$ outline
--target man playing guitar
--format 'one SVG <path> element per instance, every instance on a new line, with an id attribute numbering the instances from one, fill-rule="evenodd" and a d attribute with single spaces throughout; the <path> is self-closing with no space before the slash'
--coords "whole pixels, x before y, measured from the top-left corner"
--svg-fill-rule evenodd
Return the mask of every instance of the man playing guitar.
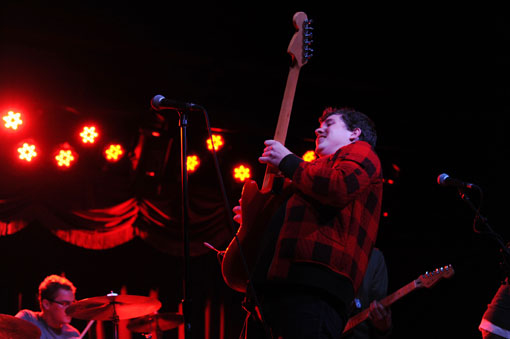
<path id="1" fill-rule="evenodd" d="M 266 243 L 251 279 L 259 296 L 265 326 L 257 325 L 256 321 L 247 327 L 247 338 L 263 338 L 263 330 L 269 328 L 272 338 L 339 338 L 347 321 L 352 301 L 362 282 L 377 235 L 381 206 L 383 184 L 380 161 L 374 150 L 376 135 L 374 124 L 365 114 L 349 108 L 326 108 L 319 120 L 321 126 L 315 130 L 317 160 L 307 163 L 291 152 L 280 141 L 266 140 L 264 149 L 259 161 L 279 169 L 286 179 L 286 185 L 292 187 L 293 193 L 271 220 L 268 232 L 274 234 L 275 243 Z M 243 209 L 250 206 L 236 206 L 234 219 L 242 224 Z M 250 321 L 261 317 L 250 317 Z"/>

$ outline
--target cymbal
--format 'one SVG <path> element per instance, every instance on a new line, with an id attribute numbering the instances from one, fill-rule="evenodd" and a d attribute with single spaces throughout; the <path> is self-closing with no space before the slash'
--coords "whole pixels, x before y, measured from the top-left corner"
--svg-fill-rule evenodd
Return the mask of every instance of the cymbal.
<path id="1" fill-rule="evenodd" d="M 184 322 L 183 314 L 173 313 L 155 313 L 157 314 L 152 314 L 142 317 L 129 320 L 127 327 L 129 331 L 140 333 L 150 333 L 153 331 L 166 331 L 177 327 Z"/>
<path id="2" fill-rule="evenodd" d="M 111 295 L 88 298 L 78 301 L 69 306 L 66 310 L 67 314 L 74 318 L 86 320 L 107 320 L 114 321 L 135 318 L 150 314 L 155 312 L 161 308 L 161 302 L 155 298 L 131 295 L 123 295 L 109 294 Z"/>
<path id="3" fill-rule="evenodd" d="M 37 326 L 26 320 L 12 316 L 3 314 L 0 314 L 0 338 L 9 339 L 13 339 L 17 338 L 22 339 L 39 339 L 41 335 L 41 331 Z"/>

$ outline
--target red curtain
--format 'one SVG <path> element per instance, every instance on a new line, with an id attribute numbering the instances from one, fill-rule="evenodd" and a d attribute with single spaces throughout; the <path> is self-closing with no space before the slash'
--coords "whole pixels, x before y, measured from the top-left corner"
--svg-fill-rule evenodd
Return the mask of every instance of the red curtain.
<path id="1" fill-rule="evenodd" d="M 31 190 L 22 190 L 22 192 L 12 193 L 0 192 L 0 236 L 6 236 L 16 233 L 32 222 L 38 222 L 51 231 L 54 235 L 67 242 L 84 248 L 100 250 L 114 247 L 129 241 L 138 236 L 161 251 L 174 255 L 182 255 L 183 249 L 182 223 L 180 219 L 181 209 L 180 203 L 169 199 L 161 200 L 145 198 L 129 197 L 113 204 L 98 208 L 76 208 L 77 205 L 85 205 L 75 197 L 71 202 L 69 196 L 63 195 L 53 199 L 47 195 L 38 195 Z M 207 242 L 221 248 L 232 238 L 224 203 L 208 190 L 195 191 L 189 202 L 189 215 L 188 226 L 191 255 L 200 255 L 210 251 L 202 242 Z"/>

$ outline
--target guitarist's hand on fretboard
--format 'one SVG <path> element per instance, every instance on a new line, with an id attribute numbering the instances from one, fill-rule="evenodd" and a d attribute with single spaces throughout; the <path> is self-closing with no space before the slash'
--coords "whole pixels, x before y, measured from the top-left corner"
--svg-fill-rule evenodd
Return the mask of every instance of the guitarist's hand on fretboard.
<path id="1" fill-rule="evenodd" d="M 265 147 L 261 157 L 258 158 L 259 162 L 267 164 L 271 164 L 277 168 L 284 157 L 292 153 L 284 146 L 280 142 L 273 140 L 266 140 L 264 143 L 266 147 Z"/>
<path id="2" fill-rule="evenodd" d="M 378 332 L 383 333 L 387 333 L 391 329 L 392 323 L 392 319 L 391 310 L 389 307 L 385 307 L 379 302 L 374 300 L 370 305 L 370 310 L 368 316 L 372 324 L 377 330 Z"/>

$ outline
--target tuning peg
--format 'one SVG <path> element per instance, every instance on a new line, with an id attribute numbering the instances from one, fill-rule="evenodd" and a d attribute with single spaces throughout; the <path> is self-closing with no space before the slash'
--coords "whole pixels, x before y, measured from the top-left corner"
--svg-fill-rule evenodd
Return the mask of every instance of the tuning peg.
<path id="1" fill-rule="evenodd" d="M 305 38 L 311 37 L 313 34 L 314 27 L 311 26 L 312 21 L 310 20 L 306 20 L 308 21 L 305 21 L 303 26 L 304 30 L 304 32 L 303 33 Z"/>

